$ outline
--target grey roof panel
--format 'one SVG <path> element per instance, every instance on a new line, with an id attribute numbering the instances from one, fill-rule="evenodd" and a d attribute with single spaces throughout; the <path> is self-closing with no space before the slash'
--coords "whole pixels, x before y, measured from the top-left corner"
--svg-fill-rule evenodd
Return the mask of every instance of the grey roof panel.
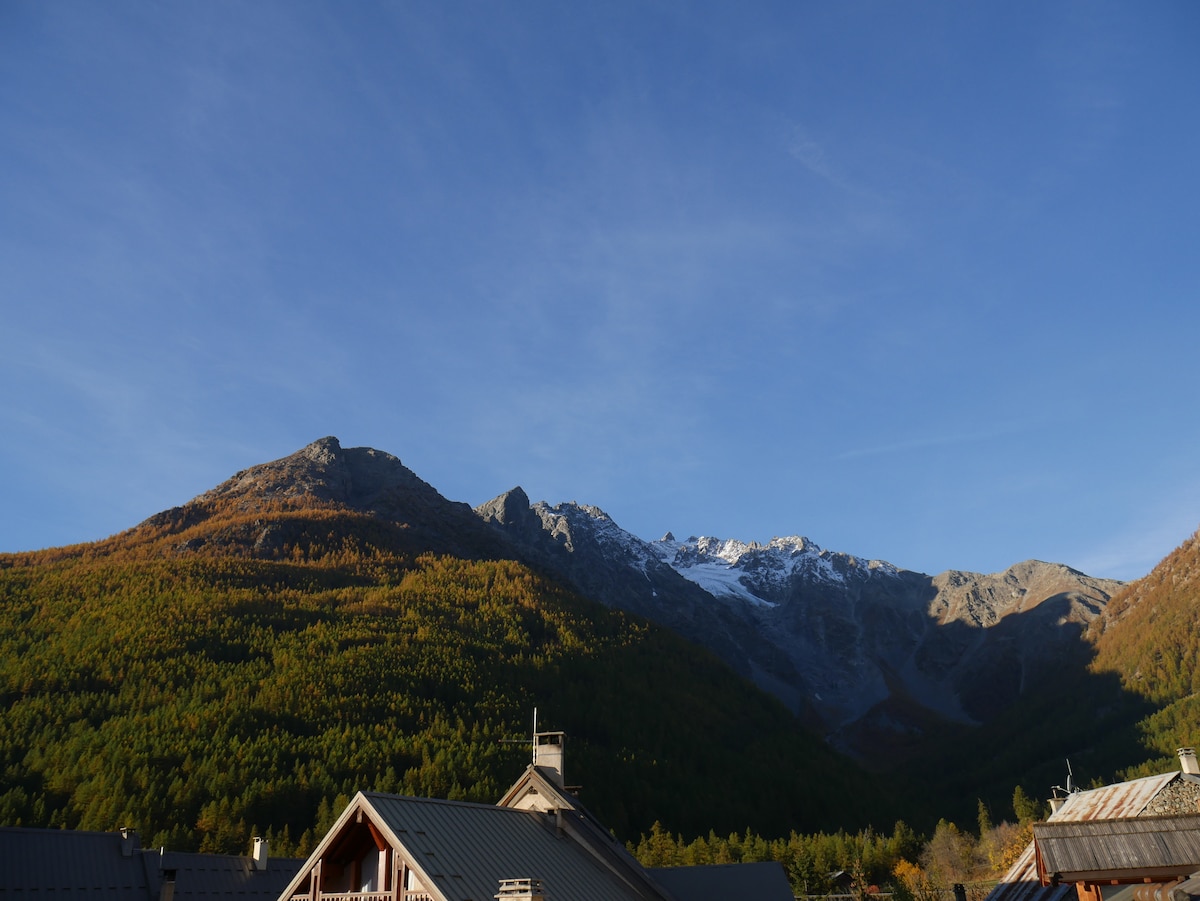
<path id="1" fill-rule="evenodd" d="M 757 901 L 793 901 L 794 896 L 782 865 L 774 861 L 769 862 L 659 868 L 651 868 L 647 870 L 654 879 L 669 890 L 678 901 L 727 901 L 740 898 L 753 899 Z"/>
<path id="2" fill-rule="evenodd" d="M 56 897 L 67 898 L 85 895 L 91 901 L 146 901 L 151 895 L 150 879 L 143 853 L 136 849 L 136 838 L 125 842 L 119 833 L 17 828 L 0 828 L 0 900 L 11 901 L 15 899 Z"/>
<path id="3" fill-rule="evenodd" d="M 554 815 L 479 804 L 441 801 L 382 794 L 362 793 L 395 838 L 410 852 L 414 864 L 449 901 L 491 901 L 501 879 L 534 878 L 541 880 L 551 901 L 607 901 L 654 898 L 653 894 L 623 882 L 599 864 L 585 847 L 557 829 Z"/>
<path id="4" fill-rule="evenodd" d="M 275 901 L 280 895 L 305 862 L 301 859 L 268 858 L 266 870 L 257 870 L 251 857 L 166 851 L 162 856 L 161 869 L 175 871 L 174 899 L 208 899 L 222 897 L 245 899 L 249 901 Z"/>

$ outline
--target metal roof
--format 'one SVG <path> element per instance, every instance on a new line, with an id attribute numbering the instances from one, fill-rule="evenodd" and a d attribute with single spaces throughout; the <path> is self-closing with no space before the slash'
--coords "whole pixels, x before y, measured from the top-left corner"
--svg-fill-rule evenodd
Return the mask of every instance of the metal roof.
<path id="1" fill-rule="evenodd" d="M 655 891 L 649 878 L 640 886 L 623 881 L 609 867 L 601 865 L 594 850 L 578 840 L 575 830 L 559 829 L 555 814 L 484 805 L 362 792 L 362 798 L 398 844 L 403 847 L 414 866 L 425 877 L 423 881 L 449 901 L 491 901 L 502 879 L 525 878 L 540 879 L 550 901 L 614 901 L 670 898 L 668 894 Z"/>
<path id="2" fill-rule="evenodd" d="M 275 901 L 303 863 L 302 859 L 268 858 L 266 870 L 258 870 L 250 857 L 160 851 L 141 848 L 136 833 L 102 832 L 24 828 L 0 828 L 0 901 L 58 898 L 92 901 L 156 901 L 168 872 L 175 876 L 174 898 L 181 899 L 239 898 L 248 901 Z"/>
<path id="3" fill-rule="evenodd" d="M 1129 878 L 1162 878 L 1188 875 L 1200 868 L 1200 815 L 1107 820 L 1051 822 L 1034 825 L 1034 834 L 1041 873 L 1057 873 L 1066 881 L 1090 881 Z"/>
<path id="4" fill-rule="evenodd" d="M 1181 775 L 1178 770 L 1167 773 L 1072 793 L 1066 799 L 1062 807 L 1048 817 L 1048 822 L 1077 822 L 1135 817 L 1141 814 L 1158 794 Z M 1022 854 L 988 896 L 986 901 L 1061 901 L 1069 895 L 1075 895 L 1074 887 L 1068 883 L 1055 886 L 1042 886 L 1038 876 L 1034 844 L 1032 840 Z"/>
<path id="5" fill-rule="evenodd" d="M 1152 800 L 1170 783 L 1181 777 L 1179 770 L 1162 774 L 1073 793 L 1068 796 L 1062 808 L 1048 818 L 1048 822 L 1122 819 L 1140 816 Z"/>
<path id="6" fill-rule="evenodd" d="M 238 898 L 247 901 L 275 901 L 304 864 L 304 859 L 268 858 L 265 870 L 257 869 L 251 857 L 166 851 L 161 857 L 161 870 L 175 872 L 174 899 Z"/>
<path id="7" fill-rule="evenodd" d="M 0 900 L 86 897 L 91 901 L 147 901 L 151 896 L 151 877 L 133 832 L 126 837 L 117 833 L 21 828 L 0 828 Z"/>
<path id="8" fill-rule="evenodd" d="M 680 901 L 727 901 L 731 899 L 746 898 L 758 901 L 793 901 L 794 896 L 782 865 L 775 861 L 766 862 L 663 868 L 651 868 L 646 871 L 658 882 L 665 887 Z"/>

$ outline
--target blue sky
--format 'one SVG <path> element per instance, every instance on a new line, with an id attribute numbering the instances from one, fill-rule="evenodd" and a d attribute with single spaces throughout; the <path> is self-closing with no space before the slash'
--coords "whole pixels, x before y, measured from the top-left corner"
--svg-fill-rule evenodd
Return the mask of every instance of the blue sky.
<path id="1" fill-rule="evenodd" d="M 98 540 L 325 435 L 391 452 L 448 498 L 476 505 L 520 484 L 534 500 L 593 503 L 641 538 L 706 534 L 749 541 L 799 533 L 826 547 L 933 574 L 949 568 L 993 572 L 1034 557 L 1125 580 L 1143 575 L 1200 525 L 1200 352 L 1200 4 L 1083 2 L 480 3 L 430 2 L 6 2 L 0 11 L 0 551 Z"/>

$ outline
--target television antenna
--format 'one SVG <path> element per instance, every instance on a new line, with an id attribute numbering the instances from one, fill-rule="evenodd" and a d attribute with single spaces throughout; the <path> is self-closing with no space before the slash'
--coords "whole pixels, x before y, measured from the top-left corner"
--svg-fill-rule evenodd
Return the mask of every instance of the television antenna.
<path id="1" fill-rule="evenodd" d="M 1056 785 L 1051 787 L 1056 797 L 1060 791 L 1068 796 L 1080 790 L 1074 785 L 1073 772 L 1069 759 L 1066 759 L 1067 772 L 1066 787 Z"/>

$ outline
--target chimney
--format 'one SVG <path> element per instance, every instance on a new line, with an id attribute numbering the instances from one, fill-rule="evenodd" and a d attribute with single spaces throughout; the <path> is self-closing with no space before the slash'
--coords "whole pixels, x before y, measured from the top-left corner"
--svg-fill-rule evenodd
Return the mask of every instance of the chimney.
<path id="1" fill-rule="evenodd" d="M 253 844 L 252 855 L 254 863 L 254 869 L 258 871 L 262 871 L 267 869 L 268 861 L 268 840 L 256 836 L 253 839 Z"/>
<path id="2" fill-rule="evenodd" d="M 539 767 L 547 769 L 552 771 L 553 781 L 561 788 L 565 787 L 564 762 L 563 764 L 565 732 L 543 732 L 534 734 L 534 764 Z"/>
<path id="3" fill-rule="evenodd" d="M 127 827 L 121 827 L 120 831 L 121 841 L 121 852 L 123 857 L 131 857 L 134 850 L 140 849 L 140 843 L 138 833 L 134 830 Z"/>
<path id="4" fill-rule="evenodd" d="M 1196 751 L 1192 748 L 1180 748 L 1176 750 L 1180 761 L 1180 767 L 1183 774 L 1190 775 L 1200 775 L 1200 763 L 1198 763 Z"/>
<path id="5" fill-rule="evenodd" d="M 1049 799 L 1049 803 L 1051 810 L 1051 814 L 1057 813 L 1062 808 L 1066 802 L 1067 798 L 1063 797 L 1059 797 L 1057 794 Z"/>
<path id="6" fill-rule="evenodd" d="M 492 897 L 498 901 L 548 901 L 541 879 L 531 878 L 522 878 L 518 879 L 500 879 L 499 892 Z"/>

